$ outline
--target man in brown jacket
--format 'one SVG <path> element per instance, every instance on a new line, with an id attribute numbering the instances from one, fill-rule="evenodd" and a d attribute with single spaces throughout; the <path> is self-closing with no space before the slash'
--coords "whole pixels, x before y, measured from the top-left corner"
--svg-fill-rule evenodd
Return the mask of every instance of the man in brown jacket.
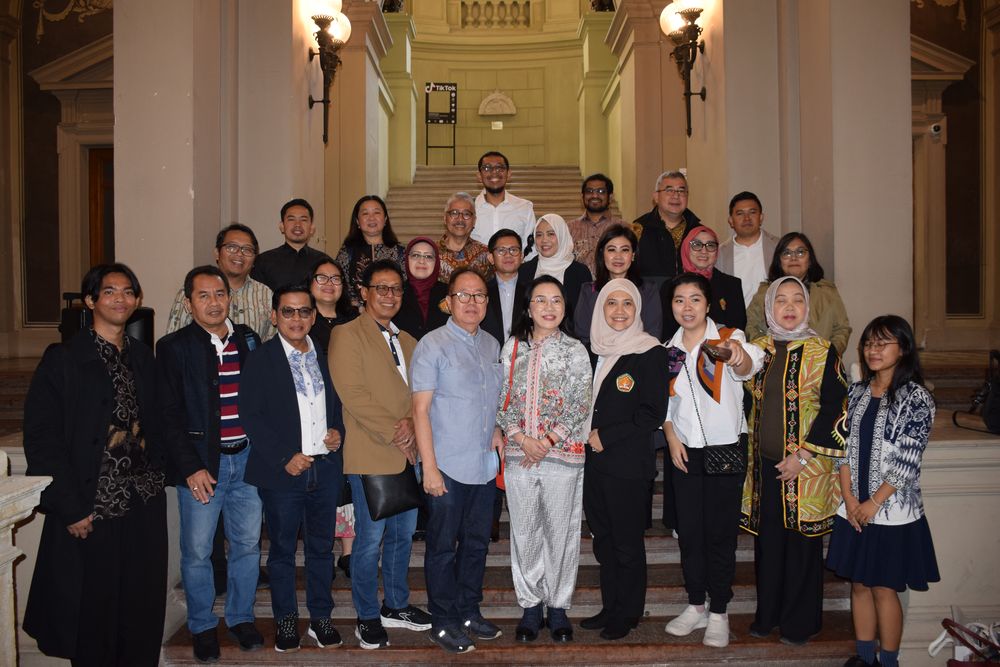
<path id="1" fill-rule="evenodd" d="M 378 521 L 372 520 L 364 494 L 362 475 L 396 474 L 402 471 L 407 461 L 415 464 L 416 450 L 407 373 L 416 341 L 390 321 L 399 312 L 403 291 L 403 277 L 398 265 L 388 259 L 372 263 L 363 274 L 360 289 L 365 309 L 357 319 L 334 328 L 331 334 L 329 357 L 331 377 L 342 402 L 345 427 L 344 452 L 344 473 L 348 475 L 355 512 L 355 536 L 351 560 L 352 596 L 358 619 L 355 634 L 364 649 L 376 649 L 390 645 L 384 626 L 426 631 L 432 625 L 428 613 L 409 604 L 407 573 L 417 516 L 416 508 Z M 385 599 L 380 609 L 378 599 L 378 570 L 381 559 Z"/>

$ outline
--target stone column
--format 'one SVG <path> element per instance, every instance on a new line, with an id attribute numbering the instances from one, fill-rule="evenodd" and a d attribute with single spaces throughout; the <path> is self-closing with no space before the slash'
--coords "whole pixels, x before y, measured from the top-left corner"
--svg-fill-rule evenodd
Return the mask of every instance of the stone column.
<path id="1" fill-rule="evenodd" d="M 384 15 L 391 37 L 392 45 L 382 60 L 381 67 L 395 103 L 394 114 L 389 118 L 388 133 L 389 142 L 388 151 L 388 174 L 390 186 L 412 184 L 416 165 L 416 156 L 418 91 L 413 78 L 411 53 L 415 30 L 411 16 L 403 12 Z"/>
<path id="2" fill-rule="evenodd" d="M 604 115 L 602 102 L 617 63 L 615 58 L 604 41 L 614 15 L 610 12 L 588 12 L 581 18 L 578 33 L 583 54 L 583 78 L 577 97 L 579 109 L 579 158 L 581 171 L 583 176 L 597 172 L 607 173 L 610 169 L 608 123 Z"/>

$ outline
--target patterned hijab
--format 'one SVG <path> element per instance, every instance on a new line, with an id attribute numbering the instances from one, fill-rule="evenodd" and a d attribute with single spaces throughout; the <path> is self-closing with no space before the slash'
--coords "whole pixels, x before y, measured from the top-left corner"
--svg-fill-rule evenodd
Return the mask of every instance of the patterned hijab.
<path id="1" fill-rule="evenodd" d="M 558 244 L 557 252 L 551 257 L 543 257 L 539 251 L 535 278 L 545 275 L 551 275 L 562 283 L 564 279 L 565 271 L 574 260 L 574 245 L 568 226 L 562 217 L 556 214 L 547 214 L 539 218 L 535 226 L 535 246 L 538 247 L 537 234 L 537 227 L 544 221 L 548 223 L 555 233 Z"/>
<path id="2" fill-rule="evenodd" d="M 802 340 L 819 336 L 809 325 L 809 303 L 810 299 L 809 290 L 801 280 L 793 276 L 783 276 L 773 281 L 769 286 L 765 296 L 764 310 L 769 334 L 777 341 L 791 341 Z M 799 285 L 804 296 L 805 304 L 805 316 L 802 322 L 791 330 L 785 328 L 775 321 L 773 314 L 774 305 L 779 286 L 786 281 L 793 281 Z"/>
<path id="3" fill-rule="evenodd" d="M 412 239 L 406 246 L 403 264 L 409 286 L 413 287 L 424 322 L 428 320 L 430 291 L 438 280 L 441 266 L 439 253 L 436 241 L 426 236 L 419 236 Z M 421 279 L 416 278 L 409 272 L 409 254 L 414 246 L 420 242 L 428 244 L 431 248 L 434 256 L 434 268 L 428 277 Z"/>
<path id="4" fill-rule="evenodd" d="M 700 269 L 695 266 L 690 257 L 693 251 L 690 247 L 690 242 L 694 240 L 699 233 L 706 232 L 711 235 L 713 240 L 718 244 L 718 237 L 715 231 L 703 225 L 697 225 L 690 230 L 682 240 L 680 251 L 682 266 L 684 271 L 698 274 L 710 280 L 714 269 L 714 263 L 706 269 Z M 717 253 L 716 260 L 719 258 Z"/>

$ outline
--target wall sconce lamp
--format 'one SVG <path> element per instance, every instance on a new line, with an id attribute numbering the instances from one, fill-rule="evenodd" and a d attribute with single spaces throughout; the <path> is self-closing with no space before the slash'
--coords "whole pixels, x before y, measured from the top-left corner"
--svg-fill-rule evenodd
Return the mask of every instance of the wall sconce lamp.
<path id="1" fill-rule="evenodd" d="M 323 143 L 328 144 L 330 90 L 337 68 L 342 63 L 337 51 L 349 40 L 351 33 L 351 24 L 345 15 L 341 12 L 342 4 L 341 0 L 327 0 L 321 9 L 317 8 L 317 13 L 311 16 L 318 29 L 314 34 L 319 51 L 309 50 L 309 62 L 319 55 L 321 70 L 323 74 L 323 98 L 318 100 L 309 95 L 308 103 L 310 110 L 317 104 L 323 104 Z"/>
<path id="2" fill-rule="evenodd" d="M 684 93 L 687 124 L 687 134 L 690 138 L 692 133 L 691 122 L 691 96 L 698 96 L 704 101 L 707 97 L 704 85 L 699 92 L 691 92 L 691 72 L 699 52 L 704 54 L 705 42 L 699 39 L 703 29 L 696 24 L 703 10 L 699 8 L 690 6 L 679 7 L 683 4 L 680 0 L 676 0 L 664 8 L 659 19 L 661 31 L 672 40 L 675 46 L 669 57 L 675 61 L 680 76 L 684 83 Z"/>

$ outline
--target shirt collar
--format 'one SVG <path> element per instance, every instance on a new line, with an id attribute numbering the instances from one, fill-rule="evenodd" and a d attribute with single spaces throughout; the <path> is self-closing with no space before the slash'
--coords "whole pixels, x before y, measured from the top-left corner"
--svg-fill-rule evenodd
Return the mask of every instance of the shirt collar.
<path id="1" fill-rule="evenodd" d="M 717 326 L 709 316 L 706 320 L 706 330 L 701 342 L 708 340 L 719 339 L 719 331 Z M 667 347 L 676 347 L 679 349 L 684 350 L 682 342 L 684 332 L 684 328 L 679 328 L 672 337 Z"/>
<path id="2" fill-rule="evenodd" d="M 481 202 L 484 204 L 492 206 L 495 208 L 498 208 L 506 204 L 510 204 L 507 194 L 509 194 L 504 189 L 504 198 L 499 204 L 494 206 L 487 201 L 485 197 L 485 189 L 478 194 L 477 199 L 477 203 Z"/>
<path id="3" fill-rule="evenodd" d="M 234 328 L 232 323 L 228 317 L 225 321 L 227 332 L 225 342 L 214 333 L 204 329 L 203 330 L 209 337 L 211 343 L 216 349 L 217 353 L 221 354 L 234 333 Z"/>
<path id="4" fill-rule="evenodd" d="M 498 274 L 494 274 L 499 287 L 501 284 L 505 287 L 511 287 L 517 283 L 518 275 L 516 272 L 511 279 L 507 280 L 503 280 Z"/>
<path id="5" fill-rule="evenodd" d="M 293 352 L 301 352 L 292 346 L 283 336 L 279 331 L 278 333 L 278 338 L 279 338 L 286 357 L 290 357 Z M 301 354 L 307 354 L 310 352 L 314 352 L 315 348 L 311 337 L 306 336 L 306 340 L 308 347 L 307 352 Z"/>
<path id="6" fill-rule="evenodd" d="M 732 235 L 732 242 L 734 249 L 738 250 L 741 248 L 748 250 L 754 249 L 761 246 L 764 237 L 763 230 L 759 231 L 758 239 L 754 243 L 749 246 L 744 246 L 738 242 L 735 234 Z"/>
<path id="7" fill-rule="evenodd" d="M 481 328 L 477 328 L 475 333 L 471 334 L 456 323 L 453 316 L 448 318 L 446 325 L 451 332 L 461 340 L 464 342 L 473 343 L 481 332 Z"/>

